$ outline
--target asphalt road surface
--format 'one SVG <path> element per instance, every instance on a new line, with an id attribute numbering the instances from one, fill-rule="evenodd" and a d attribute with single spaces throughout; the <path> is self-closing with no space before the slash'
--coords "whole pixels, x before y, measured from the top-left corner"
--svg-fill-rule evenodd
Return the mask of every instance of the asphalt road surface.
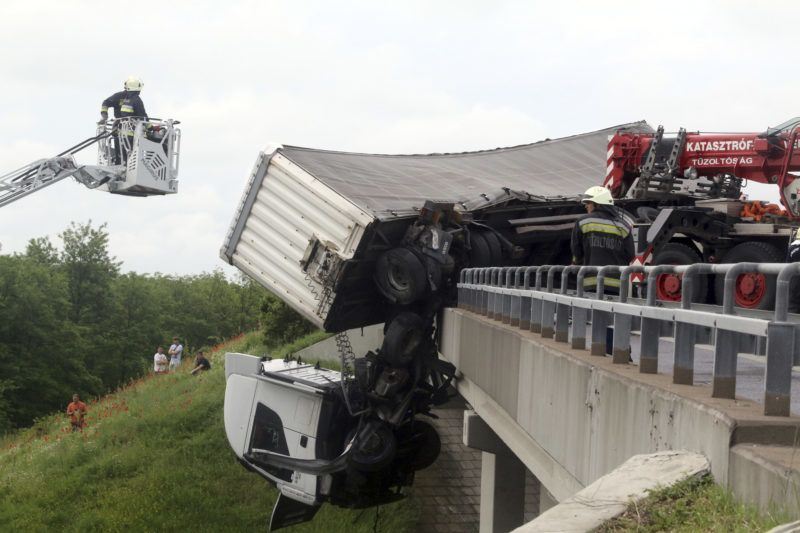
<path id="1" fill-rule="evenodd" d="M 762 404 L 764 400 L 764 387 L 765 357 L 751 354 L 739 354 L 737 366 L 737 376 L 736 395 Z M 695 345 L 694 380 L 696 384 L 711 384 L 713 367 L 713 346 L 705 345 Z M 659 343 L 659 357 L 658 370 L 659 374 L 672 375 L 674 355 L 674 344 L 671 339 L 661 339 Z M 795 367 L 792 378 L 791 409 L 793 415 L 800 415 L 800 367 Z M 639 352 L 640 338 L 636 333 L 631 336 L 631 356 L 635 363 L 639 363 Z"/>

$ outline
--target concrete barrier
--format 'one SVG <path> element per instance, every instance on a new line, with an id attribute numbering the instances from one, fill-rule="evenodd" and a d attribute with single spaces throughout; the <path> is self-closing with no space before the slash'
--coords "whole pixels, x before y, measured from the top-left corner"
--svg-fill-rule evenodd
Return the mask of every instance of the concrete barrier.
<path id="1" fill-rule="evenodd" d="M 460 309 L 445 309 L 443 319 L 441 354 L 458 368 L 462 375 L 456 387 L 478 414 L 558 500 L 562 501 L 616 468 L 632 456 L 666 450 L 687 449 L 708 457 L 715 480 L 760 505 L 778 504 L 792 514 L 798 515 L 798 502 L 791 503 L 789 497 L 776 499 L 777 491 L 747 487 L 749 475 L 742 474 L 744 461 L 730 446 L 766 440 L 775 445 L 792 446 L 794 437 L 800 429 L 800 421 L 795 417 L 769 417 L 762 414 L 761 406 L 753 402 L 711 398 L 711 386 L 675 385 L 669 375 L 641 374 L 635 365 L 615 365 L 610 358 L 592 356 L 587 353 Z M 776 476 L 766 476 L 764 483 L 780 483 Z M 782 492 L 788 494 L 796 490 L 797 480 L 789 480 L 793 488 Z M 768 495 L 760 500 L 754 492 Z"/>

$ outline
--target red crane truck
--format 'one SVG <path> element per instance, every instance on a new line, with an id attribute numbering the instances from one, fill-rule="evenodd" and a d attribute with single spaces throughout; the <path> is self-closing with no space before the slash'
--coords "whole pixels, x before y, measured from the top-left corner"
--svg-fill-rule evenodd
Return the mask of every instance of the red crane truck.
<path id="1" fill-rule="evenodd" d="M 795 118 L 762 133 L 707 133 L 679 131 L 667 136 L 661 126 L 655 133 L 619 132 L 610 137 L 607 155 L 607 172 L 604 183 L 621 206 L 636 202 L 637 228 L 637 263 L 684 264 L 699 262 L 781 262 L 786 260 L 787 246 L 800 218 L 800 177 L 792 173 L 800 170 L 800 151 L 798 145 L 800 118 Z M 765 310 L 774 304 L 775 282 L 762 274 L 753 273 L 740 276 L 736 287 L 736 306 Z M 776 185 L 783 208 L 764 202 L 748 202 L 742 199 L 742 188 L 747 181 Z M 658 278 L 658 297 L 664 300 L 679 300 L 681 296 L 681 280 L 674 275 L 664 275 Z M 720 278 L 709 287 L 706 280 L 697 287 L 693 298 L 697 300 L 721 300 L 722 282 Z"/>

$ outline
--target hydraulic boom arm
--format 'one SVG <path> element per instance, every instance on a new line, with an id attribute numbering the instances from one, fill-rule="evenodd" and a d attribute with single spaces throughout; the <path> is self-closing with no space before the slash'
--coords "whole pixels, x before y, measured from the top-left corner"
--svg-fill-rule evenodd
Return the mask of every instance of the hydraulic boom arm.
<path id="1" fill-rule="evenodd" d="M 800 129 L 800 118 L 796 118 L 763 133 L 730 134 L 690 133 L 681 130 L 673 137 L 665 138 L 662 126 L 655 134 L 617 133 L 611 139 L 608 146 L 608 168 L 604 185 L 610 189 L 615 197 L 666 199 L 676 194 L 702 198 L 739 198 L 743 179 L 777 185 L 783 205 L 792 217 L 800 217 L 799 179 L 791 172 L 800 171 L 800 151 L 797 146 Z"/>
<path id="2" fill-rule="evenodd" d="M 113 193 L 137 196 L 162 195 L 177 192 L 177 178 L 180 131 L 173 126 L 178 122 L 152 119 L 146 122 L 130 120 L 115 121 L 101 124 L 98 129 L 98 134 L 83 141 L 53 157 L 39 160 L 0 177 L 0 207 L 4 206 L 71 176 L 90 189 L 98 189 Z M 99 165 L 81 165 L 76 162 L 73 155 L 95 144 L 99 145 Z M 127 157 L 123 164 L 115 164 L 114 157 L 123 152 Z"/>

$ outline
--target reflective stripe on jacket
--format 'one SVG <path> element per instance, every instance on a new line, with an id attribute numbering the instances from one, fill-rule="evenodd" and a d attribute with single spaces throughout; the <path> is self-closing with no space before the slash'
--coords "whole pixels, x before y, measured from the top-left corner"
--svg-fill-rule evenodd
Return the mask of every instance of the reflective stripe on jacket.
<path id="1" fill-rule="evenodd" d="M 109 108 L 114 109 L 114 118 L 139 117 L 147 118 L 147 114 L 142 100 L 139 95 L 139 91 L 121 91 L 112 95 L 104 100 L 101 105 L 101 113 L 107 113 Z"/>

